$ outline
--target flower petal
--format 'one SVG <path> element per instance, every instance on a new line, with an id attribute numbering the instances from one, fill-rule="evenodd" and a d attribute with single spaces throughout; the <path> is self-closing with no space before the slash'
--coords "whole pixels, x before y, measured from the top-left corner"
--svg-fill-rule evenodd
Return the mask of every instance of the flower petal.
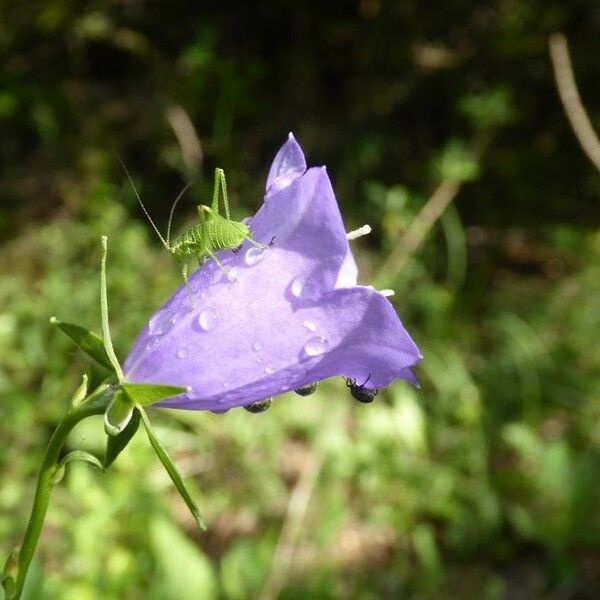
<path id="1" fill-rule="evenodd" d="M 268 197 L 286 187 L 295 179 L 300 176 L 306 171 L 307 167 L 303 151 L 291 132 L 290 132 L 287 140 L 280 149 L 276 155 L 269 172 L 266 184 L 266 192 Z"/>
<path id="2" fill-rule="evenodd" d="M 274 237 L 274 246 L 262 252 L 246 242 L 237 254 L 222 252 L 218 254 L 226 267 L 235 271 L 236 283 L 231 283 L 213 261 L 209 261 L 190 278 L 190 289 L 183 285 L 153 318 L 134 346 L 125 363 L 126 376 L 130 381 L 170 383 L 185 380 L 195 388 L 208 377 L 207 371 L 230 371 L 223 356 L 214 362 L 206 359 L 216 343 L 231 352 L 238 348 L 243 337 L 270 337 L 273 327 L 281 327 L 302 306 L 315 304 L 322 295 L 334 289 L 340 269 L 350 251 L 336 200 L 325 168 L 312 168 L 265 204 L 251 221 L 254 240 L 267 243 Z M 253 377 L 262 376 L 269 365 L 265 364 Z M 190 290 L 197 306 L 192 311 Z M 247 330 L 240 326 L 240 322 L 247 324 Z M 267 339 L 258 341 L 266 346 Z"/>
<path id="3" fill-rule="evenodd" d="M 164 401 L 161 405 L 176 408 L 222 411 L 305 386 L 333 375 L 341 375 L 355 379 L 360 384 L 368 379 L 366 387 L 383 387 L 398 378 L 416 382 L 410 369 L 420 358 L 420 353 L 386 298 L 374 290 L 356 285 L 356 267 L 329 178 L 324 168 L 311 168 L 271 195 L 250 223 L 254 240 L 264 243 L 273 242 L 273 246 L 263 251 L 246 241 L 237 253 L 219 252 L 219 258 L 237 281 L 231 282 L 213 261 L 208 261 L 190 279 L 190 287 L 182 286 L 151 320 L 136 342 L 124 365 L 125 376 L 129 381 L 187 386 L 193 389 L 186 395 Z M 298 145 L 291 137 L 278 154 L 279 158 L 289 144 Z"/>

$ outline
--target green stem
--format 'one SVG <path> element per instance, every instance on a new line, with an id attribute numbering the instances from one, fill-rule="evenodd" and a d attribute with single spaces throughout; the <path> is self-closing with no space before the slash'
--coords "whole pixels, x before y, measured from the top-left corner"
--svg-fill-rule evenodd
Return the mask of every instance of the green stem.
<path id="1" fill-rule="evenodd" d="M 53 477 L 55 473 L 61 451 L 71 430 L 82 420 L 88 417 L 103 414 L 114 394 L 114 388 L 105 385 L 98 389 L 86 400 L 76 408 L 67 413 L 58 425 L 48 444 L 40 470 L 31 513 L 19 554 L 18 569 L 15 600 L 19 600 L 21 596 L 26 577 L 41 533 L 47 510 L 53 485 Z"/>

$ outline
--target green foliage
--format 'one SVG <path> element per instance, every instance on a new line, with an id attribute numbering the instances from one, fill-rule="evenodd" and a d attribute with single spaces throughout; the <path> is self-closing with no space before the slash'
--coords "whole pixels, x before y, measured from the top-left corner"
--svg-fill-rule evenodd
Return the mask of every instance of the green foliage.
<path id="1" fill-rule="evenodd" d="M 594 598 L 600 596 L 600 354 L 596 351 L 600 329 L 599 177 L 582 158 L 556 98 L 546 50 L 547 33 L 561 28 L 569 35 L 582 96 L 597 125 L 597 9 L 590 0 L 481 3 L 449 2 L 429 11 L 417 2 L 320 3 L 317 11 L 290 2 L 161 4 L 51 1 L 0 5 L 0 112 L 3 171 L 0 205 L 0 555 L 3 559 L 21 539 L 43 446 L 81 381 L 83 355 L 48 321 L 53 314 L 99 330 L 98 238 L 109 235 L 108 288 L 111 330 L 117 356 L 124 358 L 140 328 L 179 283 L 179 273 L 144 221 L 113 152 L 118 151 L 143 183 L 142 196 L 164 231 L 172 198 L 189 178 L 196 181 L 176 215 L 176 230 L 197 219 L 194 206 L 210 199 L 212 169 L 221 165 L 227 173 L 233 218 L 240 219 L 259 204 L 270 157 L 292 127 L 314 165 L 327 162 L 349 229 L 368 221 L 376 233 L 354 243 L 364 284 L 376 278 L 396 291 L 393 302 L 426 356 L 418 371 L 422 388 L 393 384 L 366 407 L 352 400 L 342 381 L 324 382 L 310 398 L 287 394 L 259 417 L 238 409 L 222 415 L 149 411 L 159 437 L 205 514 L 209 529 L 203 535 L 143 436 L 135 436 L 137 412 L 122 433 L 108 441 L 105 475 L 75 461 L 54 491 L 46 528 L 24 597 L 40 600 L 215 597 L 235 600 L 258 597 L 267 582 L 282 577 L 281 599 L 388 598 Z M 378 272 L 442 178 L 461 181 L 460 195 L 400 272 Z M 290 530 L 290 500 L 312 463 L 319 471 L 307 496 L 289 570 L 283 569 L 280 534 Z M 102 456 L 107 443 L 100 418 L 79 425 L 66 449 Z M 196 127 L 199 147 L 181 145 L 174 125 L 183 110 Z M 106 369 L 86 362 L 91 390 L 106 376 Z"/>

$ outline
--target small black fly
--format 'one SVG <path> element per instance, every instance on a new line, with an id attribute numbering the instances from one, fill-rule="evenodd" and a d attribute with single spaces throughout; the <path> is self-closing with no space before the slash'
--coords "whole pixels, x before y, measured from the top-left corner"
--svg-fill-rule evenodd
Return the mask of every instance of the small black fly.
<path id="1" fill-rule="evenodd" d="M 362 403 L 368 403 L 372 402 L 377 395 L 379 390 L 375 388 L 371 389 L 364 387 L 369 380 L 371 376 L 370 373 L 367 379 L 362 384 L 358 385 L 355 379 L 349 378 L 345 379 L 346 384 L 349 389 L 351 394 L 354 398 Z"/>
<path id="2" fill-rule="evenodd" d="M 273 401 L 273 398 L 268 398 L 263 400 L 255 402 L 251 404 L 245 405 L 243 408 L 247 411 L 253 414 L 259 414 L 264 412 L 269 409 Z"/>

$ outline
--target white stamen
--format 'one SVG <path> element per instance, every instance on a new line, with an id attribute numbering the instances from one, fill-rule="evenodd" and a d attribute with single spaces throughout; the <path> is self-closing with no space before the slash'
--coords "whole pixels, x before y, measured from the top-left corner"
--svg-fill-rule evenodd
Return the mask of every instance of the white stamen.
<path id="1" fill-rule="evenodd" d="M 395 295 L 395 291 L 391 289 L 382 289 L 384 290 L 379 290 L 379 294 L 380 293 L 385 297 L 389 297 Z"/>
<path id="2" fill-rule="evenodd" d="M 346 238 L 350 241 L 369 234 L 372 230 L 371 226 L 367 224 L 361 227 L 346 234 Z"/>

